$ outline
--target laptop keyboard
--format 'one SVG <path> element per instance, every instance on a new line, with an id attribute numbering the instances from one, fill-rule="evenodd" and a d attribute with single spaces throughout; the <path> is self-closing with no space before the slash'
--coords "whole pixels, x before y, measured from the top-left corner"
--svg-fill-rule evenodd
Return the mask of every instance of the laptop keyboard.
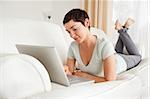
<path id="1" fill-rule="evenodd" d="M 79 82 L 80 81 L 79 77 L 70 75 L 67 75 L 69 82 Z"/>
<path id="2" fill-rule="evenodd" d="M 72 84 L 84 84 L 93 83 L 94 81 L 95 80 L 90 80 L 80 77 L 72 75 L 67 75 L 68 79 L 71 85 Z"/>

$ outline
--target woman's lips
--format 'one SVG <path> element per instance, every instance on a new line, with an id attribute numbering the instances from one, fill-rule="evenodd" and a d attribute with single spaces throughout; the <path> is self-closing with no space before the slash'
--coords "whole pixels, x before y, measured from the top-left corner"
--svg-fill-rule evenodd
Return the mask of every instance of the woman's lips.
<path id="1" fill-rule="evenodd" d="M 76 38 L 75 41 L 80 42 L 80 38 Z"/>

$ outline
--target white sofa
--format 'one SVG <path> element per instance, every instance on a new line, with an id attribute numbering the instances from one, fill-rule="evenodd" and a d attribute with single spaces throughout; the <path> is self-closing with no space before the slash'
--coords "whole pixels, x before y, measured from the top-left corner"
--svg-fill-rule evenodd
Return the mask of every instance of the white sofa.
<path id="1" fill-rule="evenodd" d="M 24 19 L 4 18 L 0 20 L 0 76 L 0 99 L 16 99 L 20 98 L 29 99 L 113 99 L 111 98 L 118 99 L 144 99 L 148 98 L 148 89 L 150 88 L 148 82 L 148 74 L 150 63 L 150 58 L 144 58 L 137 67 L 122 73 L 118 75 L 117 80 L 108 82 L 88 84 L 84 85 L 67 87 L 51 82 L 48 72 L 44 66 L 35 58 L 29 55 L 19 54 L 14 44 L 16 44 L 44 45 L 49 46 L 54 45 L 57 49 L 63 63 L 65 63 L 66 59 L 68 44 L 70 44 L 66 41 L 61 28 L 57 25 L 50 23 L 39 21 L 28 20 Z"/>

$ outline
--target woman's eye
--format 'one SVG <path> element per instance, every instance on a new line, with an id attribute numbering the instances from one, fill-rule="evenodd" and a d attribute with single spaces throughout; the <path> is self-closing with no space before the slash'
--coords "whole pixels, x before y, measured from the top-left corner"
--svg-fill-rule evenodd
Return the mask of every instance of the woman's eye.
<path id="1" fill-rule="evenodd" d="M 73 29 L 73 31 L 76 31 L 78 29 Z"/>

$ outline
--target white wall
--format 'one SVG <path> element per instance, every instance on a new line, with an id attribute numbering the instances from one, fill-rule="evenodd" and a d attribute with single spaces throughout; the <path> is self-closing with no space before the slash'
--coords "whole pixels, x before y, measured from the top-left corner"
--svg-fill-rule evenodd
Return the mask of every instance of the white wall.
<path id="1" fill-rule="evenodd" d="M 49 2 L 45 2 L 37 1 L 39 2 L 26 1 L 28 2 L 24 1 L 19 1 L 21 2 L 17 1 L 2 1 L 1 3 L 0 1 L 0 5 L 2 5 L 3 9 L 3 17 L 13 17 L 22 18 L 26 18 L 38 20 L 43 20 L 43 16 L 42 13 L 44 9 L 51 9 L 51 3 Z"/>
<path id="2" fill-rule="evenodd" d="M 0 19 L 2 16 L 2 10 L 3 8 L 0 2 Z"/>
<path id="3" fill-rule="evenodd" d="M 51 15 L 52 17 L 50 21 L 57 24 L 62 25 L 63 18 L 64 16 L 70 9 L 75 8 L 80 8 L 81 6 L 81 0 L 26 0 L 28 1 L 22 0 L 18 1 L 16 0 L 0 0 L 0 15 L 2 14 L 3 17 L 10 17 L 25 18 L 37 20 L 46 20 L 46 15 Z"/>

